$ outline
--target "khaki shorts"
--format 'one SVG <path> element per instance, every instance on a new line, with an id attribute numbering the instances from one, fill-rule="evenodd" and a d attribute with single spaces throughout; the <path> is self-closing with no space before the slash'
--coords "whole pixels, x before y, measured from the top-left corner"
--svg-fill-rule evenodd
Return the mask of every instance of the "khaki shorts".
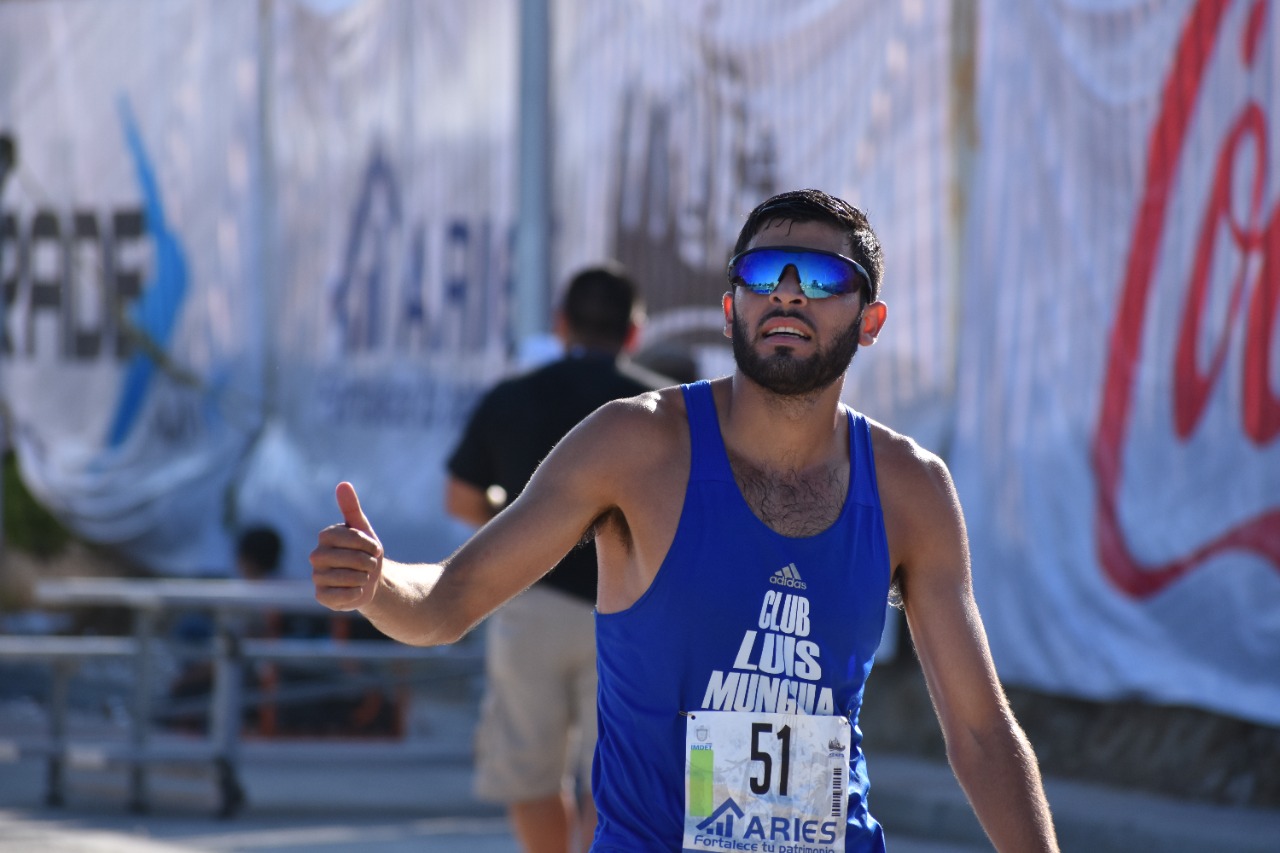
<path id="1" fill-rule="evenodd" d="M 597 682 L 593 608 L 589 602 L 537 584 L 507 604 L 488 619 L 486 631 L 486 686 L 476 738 L 476 795 L 483 800 L 506 803 L 545 797 L 570 787 L 582 796 L 589 796 L 592 761 L 597 732 L 596 699 Z"/>

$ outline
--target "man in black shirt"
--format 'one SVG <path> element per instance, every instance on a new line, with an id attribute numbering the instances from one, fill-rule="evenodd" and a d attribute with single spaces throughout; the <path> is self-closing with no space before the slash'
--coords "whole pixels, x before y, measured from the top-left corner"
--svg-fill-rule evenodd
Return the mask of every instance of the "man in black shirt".
<path id="1" fill-rule="evenodd" d="M 505 803 L 516 835 L 525 851 L 565 853 L 573 846 L 586 850 L 594 832 L 595 812 L 590 795 L 590 770 L 596 732 L 596 670 L 593 617 L 598 573 L 594 545 L 588 541 L 571 551 L 549 574 L 494 615 L 489 622 L 486 649 L 486 692 L 477 738 L 477 792 L 482 798 Z M 539 463 L 570 430 L 604 403 L 656 389 L 671 382 L 620 357 L 635 340 L 641 311 L 636 286 L 618 265 L 607 265 L 585 269 L 571 280 L 556 315 L 556 332 L 567 348 L 564 357 L 535 371 L 499 383 L 481 399 L 448 463 L 446 508 L 451 515 L 479 527 L 520 494 Z"/>

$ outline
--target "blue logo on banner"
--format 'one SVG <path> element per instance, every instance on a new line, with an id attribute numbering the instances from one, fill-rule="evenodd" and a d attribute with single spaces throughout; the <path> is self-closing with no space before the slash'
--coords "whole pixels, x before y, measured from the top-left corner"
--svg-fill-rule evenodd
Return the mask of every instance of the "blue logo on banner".
<path id="1" fill-rule="evenodd" d="M 183 248 L 176 234 L 170 231 L 165 216 L 158 182 L 127 99 L 122 98 L 118 104 L 125 137 L 143 197 L 144 223 L 154 245 L 154 269 L 130 315 L 131 334 L 135 337 L 132 355 L 126 369 L 118 403 L 108 434 L 108 447 L 118 448 L 128 436 L 140 413 L 157 366 L 156 357 L 163 355 L 171 340 L 188 286 L 188 266 Z"/>
<path id="2" fill-rule="evenodd" d="M 353 214 L 340 272 L 332 297 L 334 316 L 340 329 L 345 352 L 378 349 L 383 320 L 379 312 L 384 302 L 383 290 L 390 287 L 397 235 L 402 225 L 402 208 L 398 180 L 379 146 L 375 146 L 362 181 L 360 193 Z M 425 311 L 420 295 L 426 243 L 420 229 L 415 229 L 406 290 L 410 297 L 405 311 L 411 323 L 425 324 Z"/>

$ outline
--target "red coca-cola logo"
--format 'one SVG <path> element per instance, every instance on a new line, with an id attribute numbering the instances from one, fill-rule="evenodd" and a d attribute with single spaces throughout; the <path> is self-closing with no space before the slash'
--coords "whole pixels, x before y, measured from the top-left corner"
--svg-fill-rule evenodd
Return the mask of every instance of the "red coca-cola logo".
<path id="1" fill-rule="evenodd" d="M 1247 99 L 1230 125 L 1220 147 L 1190 269 L 1183 308 L 1173 362 L 1173 433 L 1183 443 L 1200 427 L 1212 390 L 1222 381 L 1229 348 L 1242 334 L 1240 418 L 1245 440 L 1260 448 L 1280 436 L 1280 400 L 1273 391 L 1271 360 L 1280 298 L 1280 206 L 1265 198 L 1269 143 L 1266 111 L 1255 100 Z M 1120 590 L 1139 599 L 1156 593 L 1219 554 L 1230 551 L 1252 551 L 1280 571 L 1280 508 L 1268 508 L 1173 559 L 1147 563 L 1135 556 L 1120 521 L 1118 507 L 1126 437 L 1130 428 L 1144 331 L 1155 272 L 1181 158 L 1200 97 L 1205 74 L 1231 6 L 1231 0 L 1199 0 L 1183 29 L 1149 144 L 1147 175 L 1137 213 L 1116 322 L 1111 335 L 1101 410 L 1092 453 L 1097 482 L 1097 547 L 1103 571 Z M 1243 18 L 1238 59 L 1244 75 L 1256 68 L 1268 10 L 1267 0 L 1256 0 Z M 1206 329 L 1211 288 L 1229 286 L 1221 328 Z M 1229 247 L 1236 270 L 1224 283 L 1218 252 Z M 1203 340 L 1214 342 L 1205 366 L 1197 359 Z M 1238 197 L 1243 184 L 1248 198 Z"/>

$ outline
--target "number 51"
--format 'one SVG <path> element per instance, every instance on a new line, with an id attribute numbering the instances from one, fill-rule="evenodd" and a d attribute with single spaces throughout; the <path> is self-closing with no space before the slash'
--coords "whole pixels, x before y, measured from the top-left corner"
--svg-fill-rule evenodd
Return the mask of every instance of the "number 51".
<path id="1" fill-rule="evenodd" d="M 750 787 L 754 794 L 761 795 L 769 793 L 772 782 L 773 755 L 761 746 L 761 737 L 773 733 L 773 726 L 769 723 L 752 723 L 751 761 L 759 761 L 763 765 L 761 777 L 751 776 Z M 778 793 L 782 796 L 788 796 L 790 756 L 790 726 L 782 726 L 775 735 L 781 744 Z"/>

